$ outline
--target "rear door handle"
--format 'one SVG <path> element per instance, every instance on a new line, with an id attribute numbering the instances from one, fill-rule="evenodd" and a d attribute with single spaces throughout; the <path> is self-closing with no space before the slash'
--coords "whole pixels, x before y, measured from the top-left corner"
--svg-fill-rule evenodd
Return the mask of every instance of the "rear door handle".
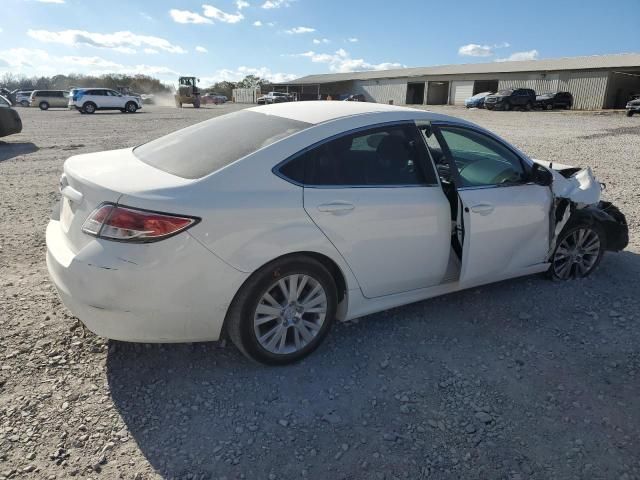
<path id="1" fill-rule="evenodd" d="M 493 212 L 495 208 L 493 205 L 489 204 L 478 204 L 471 207 L 471 211 L 475 213 L 477 213 L 484 216 L 488 215 Z"/>
<path id="2" fill-rule="evenodd" d="M 347 213 L 355 209 L 355 205 L 347 202 L 331 202 L 333 203 L 320 204 L 317 208 L 320 212 L 337 213 Z"/>

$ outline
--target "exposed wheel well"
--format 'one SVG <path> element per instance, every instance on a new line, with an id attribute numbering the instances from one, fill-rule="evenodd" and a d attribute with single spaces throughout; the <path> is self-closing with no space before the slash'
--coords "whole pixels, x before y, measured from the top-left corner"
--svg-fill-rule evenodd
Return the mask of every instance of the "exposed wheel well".
<path id="1" fill-rule="evenodd" d="M 328 256 L 315 252 L 302 251 L 286 254 L 273 259 L 256 269 L 245 281 L 235 294 L 234 299 L 230 305 L 221 330 L 221 335 L 226 335 L 226 326 L 229 312 L 237 297 L 251 277 L 258 271 L 272 263 L 290 257 L 307 257 L 320 263 L 328 270 L 335 282 L 338 298 L 338 304 L 342 303 L 346 297 L 347 287 L 345 278 L 343 273 L 339 266 Z"/>

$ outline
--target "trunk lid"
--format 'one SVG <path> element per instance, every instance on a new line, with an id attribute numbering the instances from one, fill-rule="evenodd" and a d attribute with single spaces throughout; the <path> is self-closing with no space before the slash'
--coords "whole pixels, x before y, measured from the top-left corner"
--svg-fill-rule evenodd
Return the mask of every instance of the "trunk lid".
<path id="1" fill-rule="evenodd" d="M 60 226 L 72 251 L 78 252 L 94 238 L 82 232 L 82 227 L 86 219 L 101 203 L 108 202 L 117 203 L 123 194 L 135 195 L 143 192 L 147 194 L 164 189 L 177 187 L 193 182 L 167 173 L 141 162 L 130 149 L 126 149 L 73 156 L 64 163 L 64 172 L 60 179 L 61 202 L 60 209 Z"/>

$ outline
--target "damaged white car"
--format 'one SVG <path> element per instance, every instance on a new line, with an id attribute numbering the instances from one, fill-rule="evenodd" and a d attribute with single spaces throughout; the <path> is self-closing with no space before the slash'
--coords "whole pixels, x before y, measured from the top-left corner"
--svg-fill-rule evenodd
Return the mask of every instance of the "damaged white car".
<path id="1" fill-rule="evenodd" d="M 248 109 L 214 118 L 134 148 L 76 156 L 66 160 L 61 181 L 61 210 L 47 228 L 47 267 L 65 305 L 94 332 L 113 339 L 148 342 L 183 342 L 217 340 L 224 332 L 248 357 L 268 364 L 283 364 L 303 358 L 319 345 L 336 319 L 344 320 L 490 282 L 547 271 L 558 280 L 586 276 L 596 268 L 606 250 L 622 250 L 629 241 L 625 217 L 612 204 L 600 201 L 600 186 L 590 171 L 535 161 L 495 135 L 471 123 L 451 117 L 413 109 L 361 102 L 292 102 Z"/>

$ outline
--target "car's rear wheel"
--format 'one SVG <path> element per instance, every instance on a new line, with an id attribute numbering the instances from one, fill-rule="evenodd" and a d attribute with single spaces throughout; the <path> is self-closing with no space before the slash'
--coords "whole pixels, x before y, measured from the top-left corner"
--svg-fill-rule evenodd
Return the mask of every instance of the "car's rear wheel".
<path id="1" fill-rule="evenodd" d="M 337 290 L 332 276 L 322 264 L 313 259 L 303 256 L 296 256 L 275 261 L 256 272 L 243 286 L 232 303 L 226 323 L 226 328 L 230 338 L 243 354 L 256 361 L 272 365 L 283 365 L 300 360 L 315 350 L 326 336 L 334 321 L 337 307 Z"/>
<path id="2" fill-rule="evenodd" d="M 82 108 L 82 110 L 85 112 L 83 113 L 91 114 L 95 113 L 96 109 L 97 108 L 95 104 L 91 102 L 87 102 L 89 103 L 84 104 Z"/>
<path id="3" fill-rule="evenodd" d="M 49 105 L 48 102 L 42 102 L 39 104 L 39 108 L 42 110 L 47 110 L 49 109 Z"/>
<path id="4" fill-rule="evenodd" d="M 634 115 L 634 111 L 630 110 L 628 112 L 627 110 L 626 116 L 628 117 L 632 117 Z"/>
<path id="5" fill-rule="evenodd" d="M 603 231 L 595 225 L 581 223 L 567 226 L 557 239 L 556 246 L 551 261 L 550 273 L 553 279 L 564 280 L 585 277 L 594 271 L 600 262 L 604 253 L 606 237 Z"/>
<path id="6" fill-rule="evenodd" d="M 29 103 L 27 100 L 23 100 L 20 102 L 21 106 L 25 107 L 29 107 L 30 104 Z"/>
<path id="7" fill-rule="evenodd" d="M 511 106 L 509 102 L 505 102 L 503 107 L 504 111 L 509 111 L 511 108 Z"/>
<path id="8" fill-rule="evenodd" d="M 553 110 L 553 104 L 547 104 L 546 107 L 547 110 Z"/>
<path id="9" fill-rule="evenodd" d="M 137 104 L 136 106 L 135 102 L 129 101 L 125 106 L 125 108 L 126 112 L 131 113 L 136 113 L 137 109 Z"/>

